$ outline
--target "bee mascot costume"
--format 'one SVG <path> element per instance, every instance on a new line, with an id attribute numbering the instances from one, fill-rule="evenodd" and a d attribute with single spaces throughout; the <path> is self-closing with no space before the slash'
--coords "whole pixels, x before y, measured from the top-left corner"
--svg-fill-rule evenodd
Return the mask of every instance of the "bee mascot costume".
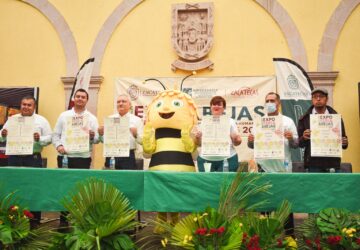
<path id="1" fill-rule="evenodd" d="M 146 122 L 143 134 L 143 148 L 144 152 L 151 155 L 151 159 L 149 167 L 149 171 L 167 171 L 190 172 L 195 172 L 195 166 L 192 158 L 192 154 L 196 149 L 196 145 L 194 139 L 190 136 L 190 132 L 193 126 L 197 124 L 198 119 L 196 106 L 193 100 L 189 95 L 177 90 L 164 90 L 157 95 L 148 106 Z M 171 223 L 176 224 L 179 220 L 179 213 L 170 213 Z M 157 220 L 167 221 L 167 212 L 158 212 Z M 154 232 L 161 232 L 161 228 L 157 227 Z"/>

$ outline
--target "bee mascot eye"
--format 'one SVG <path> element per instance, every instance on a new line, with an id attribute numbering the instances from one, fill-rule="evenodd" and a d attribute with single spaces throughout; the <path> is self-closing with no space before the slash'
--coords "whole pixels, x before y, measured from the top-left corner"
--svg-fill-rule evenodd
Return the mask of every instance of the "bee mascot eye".
<path id="1" fill-rule="evenodd" d="M 163 101 L 162 100 L 158 100 L 160 101 L 156 102 L 155 106 L 156 108 L 160 108 L 163 104 Z"/>
<path id="2" fill-rule="evenodd" d="M 146 122 L 143 134 L 143 148 L 144 152 L 151 155 L 149 171 L 167 171 L 190 172 L 195 172 L 195 168 L 192 156 L 192 154 L 196 149 L 196 145 L 194 139 L 190 136 L 191 130 L 197 123 L 197 117 L 196 105 L 190 96 L 178 90 L 165 90 L 157 95 L 152 102 L 148 106 Z M 172 223 L 177 222 L 179 218 L 179 213 L 171 213 Z M 167 213 L 158 213 L 158 219 L 166 221 Z"/>
<path id="3" fill-rule="evenodd" d="M 177 99 L 172 101 L 172 106 L 175 107 L 182 107 L 183 105 L 183 101 Z"/>

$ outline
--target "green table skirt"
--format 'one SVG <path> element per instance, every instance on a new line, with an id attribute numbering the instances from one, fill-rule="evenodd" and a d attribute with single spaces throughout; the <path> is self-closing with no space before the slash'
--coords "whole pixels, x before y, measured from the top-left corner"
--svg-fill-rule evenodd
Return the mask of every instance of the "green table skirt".
<path id="1" fill-rule="evenodd" d="M 180 211 L 184 212 L 199 211 L 208 206 L 217 207 L 221 185 L 225 179 L 234 177 L 236 173 L 187 173 L 144 171 L 85 170 L 77 169 L 58 169 L 4 167 L 0 169 L 0 191 L 2 196 L 12 191 L 18 190 L 17 195 L 22 200 L 22 204 L 33 211 L 62 211 L 61 199 L 75 188 L 75 184 L 90 177 L 96 177 L 101 178 L 111 183 L 121 190 L 130 200 L 133 207 L 138 210 L 147 211 Z M 268 198 L 269 202 L 262 210 L 267 211 L 275 209 L 284 198 L 292 203 L 292 212 L 316 213 L 324 208 L 331 207 L 347 208 L 352 211 L 360 211 L 360 174 L 340 174 L 284 173 L 264 173 L 261 182 L 268 182 L 272 183 L 271 195 L 261 195 L 255 198 L 254 202 Z"/>

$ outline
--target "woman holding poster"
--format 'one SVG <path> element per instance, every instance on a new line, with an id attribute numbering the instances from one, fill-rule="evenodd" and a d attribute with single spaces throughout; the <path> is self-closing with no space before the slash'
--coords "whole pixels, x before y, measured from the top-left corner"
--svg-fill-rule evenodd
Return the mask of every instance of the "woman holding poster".
<path id="1" fill-rule="evenodd" d="M 200 128 L 201 129 L 195 132 L 196 143 L 201 146 L 200 156 L 197 159 L 198 170 L 201 172 L 207 171 L 216 172 L 229 171 L 233 172 L 237 171 L 238 165 L 238 157 L 234 146 L 237 146 L 241 144 L 241 137 L 238 131 L 235 121 L 223 114 L 226 107 L 226 100 L 220 96 L 214 96 L 210 102 L 210 107 L 212 116 L 207 116 L 203 117 L 202 123 Z"/>

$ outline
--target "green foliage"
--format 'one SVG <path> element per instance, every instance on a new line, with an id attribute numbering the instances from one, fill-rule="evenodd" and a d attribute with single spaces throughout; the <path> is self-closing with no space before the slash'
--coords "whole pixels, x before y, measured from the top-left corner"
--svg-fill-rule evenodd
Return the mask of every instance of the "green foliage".
<path id="1" fill-rule="evenodd" d="M 75 250 L 86 249 L 112 249 L 125 250 L 136 249 L 135 245 L 131 239 L 125 232 L 133 229 L 139 224 L 135 221 L 136 210 L 131 209 L 129 200 L 114 186 L 102 180 L 92 178 L 84 182 L 78 184 L 75 190 L 69 196 L 64 199 L 63 204 L 66 210 L 69 211 L 69 219 L 73 229 L 70 233 L 59 236 L 55 238 L 55 245 L 54 249 L 71 249 Z"/>
<path id="2" fill-rule="evenodd" d="M 245 233 L 243 242 L 246 243 L 241 247 L 246 250 L 248 245 L 256 245 L 262 249 L 268 249 L 269 247 L 272 249 L 291 249 L 291 247 L 286 245 L 284 238 L 284 224 L 289 215 L 291 210 L 291 206 L 288 201 L 284 201 L 281 205 L 276 211 L 271 213 L 267 216 L 261 215 L 259 213 L 249 212 L 243 214 L 240 218 L 241 223 L 243 228 L 242 228 Z M 278 246 L 279 242 L 284 242 L 281 247 Z"/>
<path id="3" fill-rule="evenodd" d="M 195 213 L 187 216 L 174 226 L 173 230 L 171 232 L 170 241 L 170 245 L 180 247 L 183 249 L 193 249 L 197 250 L 204 249 L 210 250 L 215 249 L 239 249 L 241 245 L 242 235 L 241 229 L 239 225 L 239 221 L 235 218 L 230 221 L 216 210 L 210 207 L 205 210 L 205 213 Z"/>
<path id="4" fill-rule="evenodd" d="M 269 189 L 271 188 L 271 184 L 267 183 L 259 183 L 259 179 L 261 178 L 261 175 L 250 173 L 241 173 L 239 172 L 234 179 L 230 182 L 225 182 L 222 187 L 220 195 L 218 211 L 225 216 L 229 218 L 233 218 L 246 209 L 247 210 L 253 210 L 262 206 L 267 203 L 266 199 L 260 202 L 252 204 L 248 204 L 250 199 L 256 196 L 265 194 L 269 194 Z"/>
<path id="5" fill-rule="evenodd" d="M 175 249 L 204 250 L 227 249 L 225 250 L 238 249 L 256 249 L 261 246 L 264 249 L 293 249 L 292 246 L 296 246 L 295 240 L 289 239 L 285 239 L 283 226 L 290 212 L 291 208 L 290 204 L 285 200 L 278 210 L 270 214 L 268 217 L 260 218 L 258 213 L 246 212 L 262 206 L 267 201 L 265 200 L 255 204 L 250 204 L 249 200 L 258 195 L 268 194 L 271 185 L 268 183 L 259 182 L 261 175 L 246 173 L 238 173 L 234 179 L 230 182 L 224 182 L 221 191 L 218 209 L 207 207 L 204 212 L 190 214 L 181 220 L 174 227 L 169 223 L 162 221 L 158 221 L 152 222 L 158 226 L 160 226 L 163 232 L 160 239 L 158 234 L 151 236 L 165 248 Z M 149 235 L 142 239 L 152 239 Z"/>
<path id="6" fill-rule="evenodd" d="M 317 218 L 316 223 L 320 231 L 325 235 L 336 235 L 339 231 L 340 233 L 343 228 L 349 228 L 354 227 L 356 226 L 356 222 L 352 220 L 351 213 L 344 209 L 340 209 L 328 208 L 321 211 L 320 212 Z"/>
<path id="7" fill-rule="evenodd" d="M 345 209 L 332 208 L 328 208 L 319 212 L 319 215 L 310 215 L 308 219 L 304 221 L 304 223 L 298 227 L 298 238 L 299 246 L 303 249 L 315 249 L 319 247 L 323 249 L 332 249 L 337 250 L 346 249 L 360 249 L 360 218 L 359 214 L 354 214 Z"/>
<path id="8" fill-rule="evenodd" d="M 30 249 L 48 249 L 51 245 L 51 237 L 48 236 L 52 233 L 49 228 L 41 228 L 34 230 L 30 230 L 29 217 L 33 216 L 29 211 L 23 208 L 20 204 L 18 199 L 15 195 L 15 192 L 11 192 L 3 197 L 0 197 L 0 249 L 17 249 L 21 250 Z"/>

